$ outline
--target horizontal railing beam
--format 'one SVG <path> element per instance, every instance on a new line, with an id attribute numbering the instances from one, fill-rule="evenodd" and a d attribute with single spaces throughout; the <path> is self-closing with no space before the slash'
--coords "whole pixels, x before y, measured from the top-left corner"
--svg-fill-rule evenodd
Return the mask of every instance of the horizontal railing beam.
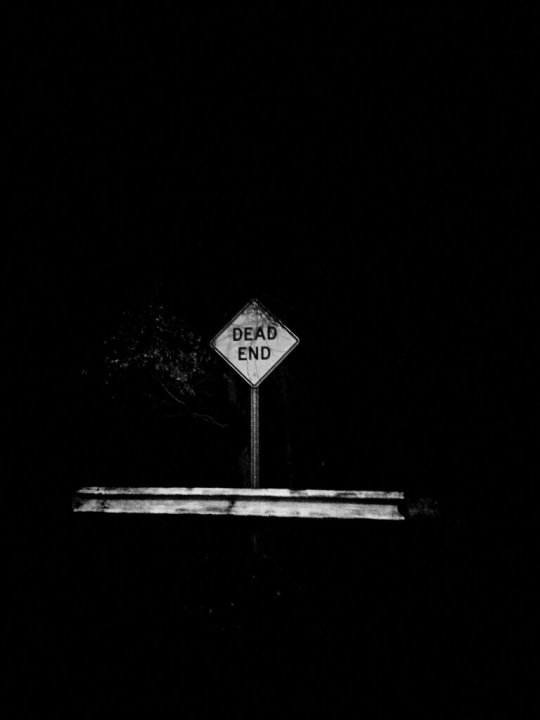
<path id="1" fill-rule="evenodd" d="M 293 490 L 281 488 L 214 488 L 158 487 L 87 487 L 79 490 L 73 498 L 73 511 L 78 512 L 93 512 L 147 514 L 218 515 L 266 517 L 303 518 L 366 519 L 375 520 L 404 520 L 399 505 L 404 498 L 403 492 L 334 490 Z"/>

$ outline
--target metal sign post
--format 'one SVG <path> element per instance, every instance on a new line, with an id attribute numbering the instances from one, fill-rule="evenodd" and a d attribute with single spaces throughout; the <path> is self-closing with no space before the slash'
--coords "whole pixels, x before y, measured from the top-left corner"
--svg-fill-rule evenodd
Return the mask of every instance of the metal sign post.
<path id="1" fill-rule="evenodd" d="M 251 387 L 251 406 L 250 461 L 250 484 L 251 488 L 259 488 L 259 387 Z"/>
<path id="2" fill-rule="evenodd" d="M 250 398 L 250 419 L 251 423 L 250 440 L 250 485 L 252 489 L 259 488 L 259 387 L 252 387 Z M 251 548 L 253 553 L 258 553 L 259 547 L 259 535 L 254 529 L 251 533 Z"/>

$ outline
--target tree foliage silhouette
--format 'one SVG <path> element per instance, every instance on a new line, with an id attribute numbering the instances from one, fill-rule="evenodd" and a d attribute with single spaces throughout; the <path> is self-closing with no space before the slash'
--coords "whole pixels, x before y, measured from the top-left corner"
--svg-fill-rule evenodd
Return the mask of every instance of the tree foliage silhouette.
<path id="1" fill-rule="evenodd" d="M 206 342 L 183 320 L 166 310 L 163 305 L 151 302 L 138 312 L 126 311 L 117 330 L 105 343 L 106 383 L 115 387 L 126 386 L 143 392 L 163 414 L 173 418 L 183 416 L 225 427 L 211 412 L 212 396 L 210 386 L 212 382 L 212 370 L 214 362 Z"/>

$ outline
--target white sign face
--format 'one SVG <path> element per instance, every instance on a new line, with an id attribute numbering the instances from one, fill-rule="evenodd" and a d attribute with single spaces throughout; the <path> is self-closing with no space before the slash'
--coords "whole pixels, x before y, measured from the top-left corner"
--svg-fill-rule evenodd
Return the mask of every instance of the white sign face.
<path id="1" fill-rule="evenodd" d="M 299 339 L 255 300 L 251 300 L 238 314 L 212 341 L 212 346 L 252 387 L 256 387 L 299 343 Z"/>

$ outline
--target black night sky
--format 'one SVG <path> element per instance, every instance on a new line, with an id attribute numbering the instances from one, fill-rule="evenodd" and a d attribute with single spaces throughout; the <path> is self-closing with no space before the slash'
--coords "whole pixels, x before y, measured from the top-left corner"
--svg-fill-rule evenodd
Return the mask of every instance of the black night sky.
<path id="1" fill-rule="evenodd" d="M 323 695 L 335 709 L 357 687 L 370 709 L 381 691 L 395 703 L 430 708 L 430 717 L 467 717 L 464 709 L 497 703 L 495 689 L 527 678 L 526 629 L 537 625 L 529 589 L 538 472 L 538 18 L 511 10 L 474 15 L 469 9 L 318 11 L 308 4 L 224 6 L 221 9 L 72 7 L 69 11 L 13 5 L 3 32 L 9 51 L 2 146 L 4 180 L 4 352 L 9 427 L 5 455 L 7 485 L 13 491 L 15 676 L 25 689 L 17 702 L 23 718 L 35 716 L 20 698 L 48 697 L 58 716 L 91 718 L 152 702 L 152 688 L 159 688 L 165 717 L 171 692 L 180 703 L 194 679 L 229 690 L 235 706 L 258 707 L 273 681 L 287 685 L 297 673 L 298 708 L 316 705 L 316 678 L 341 680 L 345 695 Z M 126 319 L 157 303 L 206 342 L 252 297 L 257 297 L 302 339 L 291 358 L 261 386 L 262 483 L 273 487 L 405 489 L 407 496 L 438 500 L 442 518 L 404 536 L 380 527 L 299 529 L 282 521 L 266 531 L 282 576 L 258 570 L 257 613 L 240 551 L 247 526 L 177 520 L 75 520 L 69 511 L 72 491 L 83 485 L 242 485 L 240 459 L 249 428 L 248 389 L 211 358 L 205 409 L 226 428 L 185 416 L 170 418 L 149 403 L 142 375 L 112 387 L 105 380 L 105 345 Z M 210 621 L 204 612 L 245 603 L 243 614 Z M 356 613 L 371 613 L 377 629 L 365 637 Z M 286 599 L 277 611 L 268 599 L 279 585 Z M 350 634 L 354 663 L 345 662 L 345 643 L 335 638 Z M 403 591 L 398 620 L 392 602 L 394 583 Z M 367 563 L 368 571 L 359 580 L 350 563 Z M 269 686 L 250 669 L 253 656 Z M 132 623 L 141 622 L 139 641 L 132 639 Z M 176 648 L 182 639 L 190 648 L 189 657 Z M 509 588 L 495 604 L 496 587 Z M 161 615 L 147 632 L 144 620 Z"/>

